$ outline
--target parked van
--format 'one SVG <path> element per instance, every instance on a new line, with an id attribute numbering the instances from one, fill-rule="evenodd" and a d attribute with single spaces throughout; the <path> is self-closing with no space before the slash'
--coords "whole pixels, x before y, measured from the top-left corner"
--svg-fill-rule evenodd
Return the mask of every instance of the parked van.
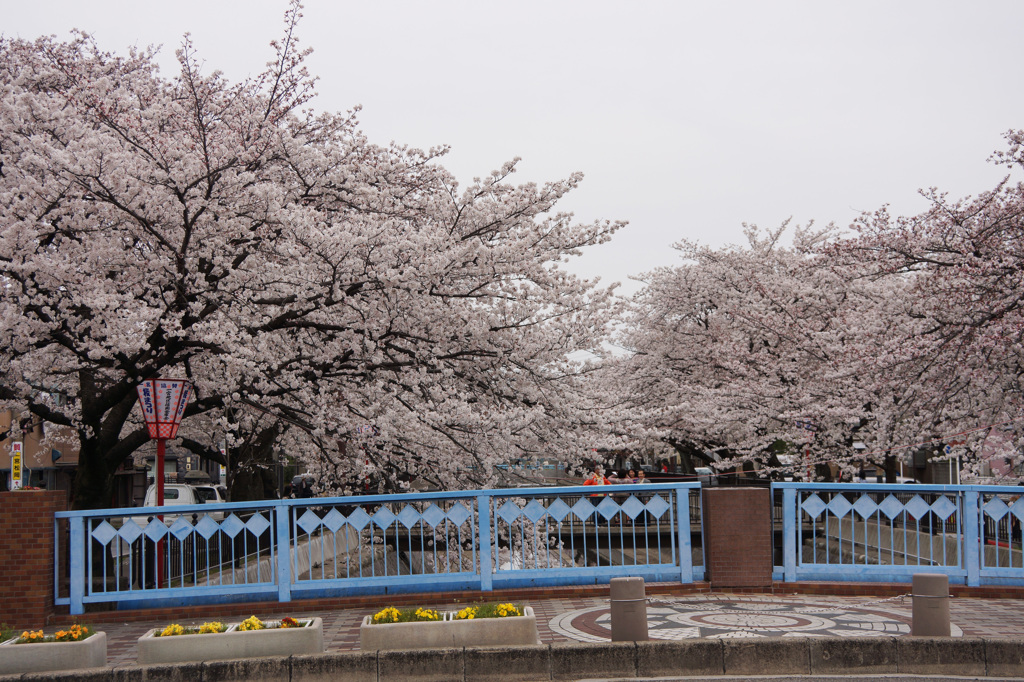
<path id="1" fill-rule="evenodd" d="M 198 504 L 202 503 L 193 486 L 185 484 L 177 484 L 165 483 L 164 488 L 164 496 L 163 506 L 183 505 Z M 157 494 L 156 485 L 150 485 L 146 494 L 143 506 L 148 507 L 157 506 Z"/>
<path id="2" fill-rule="evenodd" d="M 203 504 L 207 502 L 214 503 L 225 502 L 217 486 L 202 486 L 203 490 L 198 490 L 196 486 L 185 484 L 165 483 L 163 506 L 194 505 Z M 156 485 L 150 485 L 145 496 L 143 507 L 157 507 Z M 208 513 L 214 521 L 221 521 L 225 516 L 224 511 L 213 511 Z M 151 517 L 134 516 L 133 520 L 143 528 L 149 521 Z M 177 514 L 164 515 L 164 521 L 168 526 L 178 518 Z"/>
<path id="3" fill-rule="evenodd" d="M 224 486 L 208 484 L 202 484 L 200 485 L 193 485 L 197 498 L 200 503 L 222 503 L 227 502 L 227 492 Z"/>

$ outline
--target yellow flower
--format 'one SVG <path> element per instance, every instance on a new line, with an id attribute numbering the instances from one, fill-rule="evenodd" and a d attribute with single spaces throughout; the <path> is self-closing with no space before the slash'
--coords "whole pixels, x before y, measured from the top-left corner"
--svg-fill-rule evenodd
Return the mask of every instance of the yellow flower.
<path id="1" fill-rule="evenodd" d="M 238 629 L 242 631 L 251 631 L 263 629 L 265 628 L 265 624 L 255 616 L 251 616 L 251 617 L 242 622 Z"/>
<path id="2" fill-rule="evenodd" d="M 58 631 L 54 637 L 54 641 L 61 642 L 70 642 L 79 641 L 88 637 L 92 634 L 91 630 L 86 626 L 78 624 L 74 624 L 67 630 Z"/>
<path id="3" fill-rule="evenodd" d="M 184 634 L 184 629 L 181 625 L 177 624 L 169 624 L 160 634 L 160 636 L 175 636 Z"/>
<path id="4" fill-rule="evenodd" d="M 439 619 L 439 613 L 435 610 L 425 609 L 421 608 L 417 608 L 415 614 L 417 619 L 425 621 L 433 621 Z"/>
<path id="5" fill-rule="evenodd" d="M 394 623 L 399 621 L 400 614 L 397 608 L 391 607 L 387 607 L 382 610 L 373 616 L 373 623 Z"/>
<path id="6" fill-rule="evenodd" d="M 205 622 L 199 628 L 199 634 L 206 634 L 223 632 L 226 629 L 222 622 Z"/>
<path id="7" fill-rule="evenodd" d="M 25 643 L 56 642 L 69 642 L 78 641 L 88 637 L 93 633 L 88 627 L 76 624 L 65 630 L 60 630 L 51 636 L 45 636 L 43 630 L 31 631 L 23 631 L 20 638 L 16 639 L 14 644 Z"/>
<path id="8" fill-rule="evenodd" d="M 477 611 L 477 607 L 466 607 L 457 612 L 455 619 L 471 619 L 475 618 Z"/>

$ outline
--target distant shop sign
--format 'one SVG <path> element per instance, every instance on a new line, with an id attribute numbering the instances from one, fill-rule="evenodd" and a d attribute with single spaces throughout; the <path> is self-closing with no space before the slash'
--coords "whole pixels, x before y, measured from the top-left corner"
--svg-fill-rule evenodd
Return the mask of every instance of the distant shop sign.
<path id="1" fill-rule="evenodd" d="M 12 490 L 21 488 L 23 484 L 22 479 L 22 450 L 23 446 L 22 442 L 14 442 L 12 445 L 12 457 L 11 461 L 12 465 L 11 474 L 11 488 Z"/>

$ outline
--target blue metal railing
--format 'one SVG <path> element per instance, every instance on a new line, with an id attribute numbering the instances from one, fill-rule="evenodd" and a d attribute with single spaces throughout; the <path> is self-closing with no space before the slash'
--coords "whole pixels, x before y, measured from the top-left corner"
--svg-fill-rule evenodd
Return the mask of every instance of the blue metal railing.
<path id="1" fill-rule="evenodd" d="M 698 483 L 676 483 L 590 487 L 509 489 L 327 498 L 67 512 L 55 514 L 56 547 L 66 532 L 67 555 L 55 557 L 56 603 L 69 605 L 72 614 L 81 614 L 88 603 L 112 602 L 124 607 L 217 601 L 307 598 L 322 596 L 464 589 L 477 590 L 535 585 L 604 583 L 616 576 L 639 576 L 649 580 L 691 582 L 704 576 Z M 67 562 L 67 587 L 60 577 Z"/>
<path id="2" fill-rule="evenodd" d="M 968 585 L 995 584 L 1024 584 L 1024 559 L 1021 548 L 1021 520 L 1024 516 L 1024 501 L 1018 500 L 1020 488 L 992 486 L 779 483 L 772 486 L 775 497 L 782 496 L 782 564 L 774 567 L 775 578 L 784 581 L 815 580 L 909 582 L 914 572 L 945 573 L 952 581 Z"/>

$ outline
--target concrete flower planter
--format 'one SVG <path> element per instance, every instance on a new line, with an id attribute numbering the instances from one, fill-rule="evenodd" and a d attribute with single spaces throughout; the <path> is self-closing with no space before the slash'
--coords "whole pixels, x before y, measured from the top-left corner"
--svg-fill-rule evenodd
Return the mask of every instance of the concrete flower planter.
<path id="1" fill-rule="evenodd" d="M 310 620 L 306 626 L 294 628 L 277 628 L 248 631 L 239 631 L 236 623 L 223 633 L 191 634 L 163 637 L 156 636 L 158 629 L 150 630 L 137 640 L 138 662 L 142 665 L 195 661 L 221 660 L 299 654 L 321 654 L 324 650 L 322 619 L 318 617 Z"/>
<path id="2" fill-rule="evenodd" d="M 51 642 L 20 644 L 13 644 L 14 640 L 9 640 L 0 645 L 0 674 L 6 674 L 63 670 L 74 670 L 106 666 L 107 650 L 107 638 L 104 632 L 94 632 L 89 638 L 75 642 Z"/>
<path id="3" fill-rule="evenodd" d="M 451 613 L 446 613 L 443 621 L 373 624 L 371 616 L 366 616 L 360 627 L 360 642 L 362 650 L 384 650 L 429 648 L 530 645 L 538 644 L 539 640 L 534 611 L 531 606 L 524 606 L 524 616 L 501 618 L 488 618 L 465 620 L 454 620 Z"/>

